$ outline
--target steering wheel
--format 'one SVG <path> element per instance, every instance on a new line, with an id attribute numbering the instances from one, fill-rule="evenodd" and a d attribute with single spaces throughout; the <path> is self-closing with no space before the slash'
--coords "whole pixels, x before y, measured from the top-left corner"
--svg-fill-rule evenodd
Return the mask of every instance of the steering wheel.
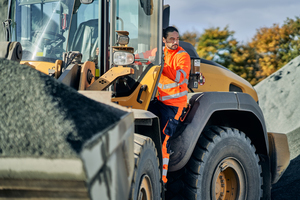
<path id="1" fill-rule="evenodd" d="M 37 38 L 38 38 L 42 37 L 42 44 L 47 44 L 49 45 L 54 44 L 53 47 L 55 47 L 59 45 L 65 41 L 66 40 L 64 36 L 61 34 L 55 32 L 49 31 L 44 31 L 36 30 L 38 31 L 33 31 L 32 34 L 34 36 Z M 35 39 L 37 40 L 39 39 Z"/>

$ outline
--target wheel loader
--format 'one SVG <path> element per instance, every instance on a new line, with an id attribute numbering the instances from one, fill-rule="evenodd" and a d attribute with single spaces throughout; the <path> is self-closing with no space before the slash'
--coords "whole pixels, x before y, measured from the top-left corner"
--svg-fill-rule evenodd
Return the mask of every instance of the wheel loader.
<path id="1" fill-rule="evenodd" d="M 285 134 L 267 132 L 262 111 L 259 107 L 259 102 L 256 92 L 249 83 L 226 68 L 214 62 L 200 58 L 191 44 L 182 41 L 178 44 L 189 53 L 191 60 L 188 101 L 185 113 L 181 116 L 179 124 L 174 135 L 170 140 L 173 153 L 170 157 L 167 185 L 163 185 L 161 180 L 162 172 L 161 134 L 159 124 L 159 118 L 147 110 L 150 102 L 157 94 L 157 85 L 164 66 L 163 58 L 162 29 L 169 25 L 170 6 L 159 0 L 45 0 L 10 0 L 8 6 L 8 17 L 4 24 L 6 35 L 2 56 L 6 58 L 19 58 L 20 63 L 36 70 L 75 90 L 86 97 L 101 102 L 101 96 L 112 105 L 124 108 L 134 115 L 134 139 L 127 136 L 128 143 L 133 142 L 133 147 L 123 151 L 124 158 L 114 163 L 123 167 L 123 174 L 116 171 L 109 171 L 111 177 L 120 177 L 111 179 L 110 187 L 105 187 L 105 184 L 91 185 L 88 179 L 86 183 L 87 199 L 200 199 L 204 200 L 247 199 L 271 199 L 271 188 L 280 178 L 289 164 L 289 149 Z M 97 169 L 97 158 L 90 157 L 89 162 L 84 162 L 86 172 L 93 168 Z M 21 46 L 22 58 L 10 52 L 14 50 L 9 46 Z M 1 185 L 2 190 L 10 187 L 12 195 L 17 190 L 12 186 Z M 145 52 L 155 50 L 151 57 L 144 56 Z M 31 198 L 28 193 L 23 193 L 25 199 Z M 49 194 L 46 199 L 57 198 Z M 121 181 L 126 185 L 120 186 Z M 126 128 L 120 126 L 119 130 Z"/>

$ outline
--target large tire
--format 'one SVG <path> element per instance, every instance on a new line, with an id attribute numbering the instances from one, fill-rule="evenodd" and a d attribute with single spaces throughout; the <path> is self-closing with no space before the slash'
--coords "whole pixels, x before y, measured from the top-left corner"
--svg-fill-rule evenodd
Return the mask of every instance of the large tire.
<path id="1" fill-rule="evenodd" d="M 259 157 L 255 152 L 255 148 L 251 143 L 250 139 L 242 132 L 236 129 L 213 126 L 204 131 L 201 135 L 190 159 L 183 170 L 183 174 L 174 172 L 167 175 L 169 179 L 167 193 L 167 199 L 212 200 L 238 199 L 239 200 L 259 200 L 262 196 L 262 169 L 259 163 Z"/>
<path id="2" fill-rule="evenodd" d="M 135 168 L 134 170 L 129 199 L 132 200 L 157 200 L 161 199 L 161 175 L 159 167 L 159 163 L 156 150 L 155 145 L 151 138 L 147 137 L 137 134 L 135 134 L 134 139 L 134 148 Z"/>

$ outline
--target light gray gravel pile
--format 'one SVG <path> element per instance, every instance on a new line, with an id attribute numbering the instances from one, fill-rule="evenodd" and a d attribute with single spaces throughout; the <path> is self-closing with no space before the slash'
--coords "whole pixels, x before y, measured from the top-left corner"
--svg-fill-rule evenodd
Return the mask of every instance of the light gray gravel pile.
<path id="1" fill-rule="evenodd" d="M 94 135 L 117 122 L 126 112 L 118 109 L 95 101 L 85 97 L 73 89 L 59 82 L 53 78 L 39 72 L 27 66 L 11 61 L 0 59 L 0 134 L 0 157 L 36 157 L 59 158 L 77 158 L 83 144 Z"/>
<path id="2" fill-rule="evenodd" d="M 300 91 L 299 87 L 300 83 L 300 56 L 298 56 L 282 68 L 255 86 L 259 99 L 259 104 L 263 112 L 266 119 L 267 130 L 273 132 L 287 133 L 299 127 L 300 127 L 300 120 L 298 120 L 300 117 Z"/>
<path id="3" fill-rule="evenodd" d="M 255 86 L 255 88 L 258 94 L 259 103 L 264 115 L 268 132 L 272 132 L 283 133 L 287 135 L 291 157 L 290 165 L 288 167 L 286 171 L 278 182 L 272 187 L 272 200 L 282 200 L 299 199 L 298 191 L 300 187 L 300 113 L 300 60 L 300 56 L 298 56 L 283 67 Z"/>
<path id="4" fill-rule="evenodd" d="M 265 119 L 267 127 L 267 132 L 274 132 L 287 134 L 291 153 L 291 158 L 295 158 L 300 152 L 300 102 L 300 88 L 299 90 L 300 82 L 300 55 L 287 64 L 282 68 L 255 86 L 256 92 L 257 90 L 259 100 L 259 104 L 263 112 Z"/>

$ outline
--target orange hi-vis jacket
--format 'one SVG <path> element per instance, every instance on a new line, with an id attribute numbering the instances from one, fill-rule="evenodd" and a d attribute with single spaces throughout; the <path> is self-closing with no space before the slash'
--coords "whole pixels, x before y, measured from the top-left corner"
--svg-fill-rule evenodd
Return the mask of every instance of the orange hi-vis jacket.
<path id="1" fill-rule="evenodd" d="M 191 67 L 190 56 L 182 47 L 178 46 L 177 50 L 173 50 L 166 48 L 164 49 L 165 61 L 163 71 L 161 77 L 159 81 L 158 88 L 159 95 L 157 98 L 161 101 L 166 105 L 174 106 L 179 107 L 186 107 L 187 101 L 188 85 L 189 75 Z"/>

